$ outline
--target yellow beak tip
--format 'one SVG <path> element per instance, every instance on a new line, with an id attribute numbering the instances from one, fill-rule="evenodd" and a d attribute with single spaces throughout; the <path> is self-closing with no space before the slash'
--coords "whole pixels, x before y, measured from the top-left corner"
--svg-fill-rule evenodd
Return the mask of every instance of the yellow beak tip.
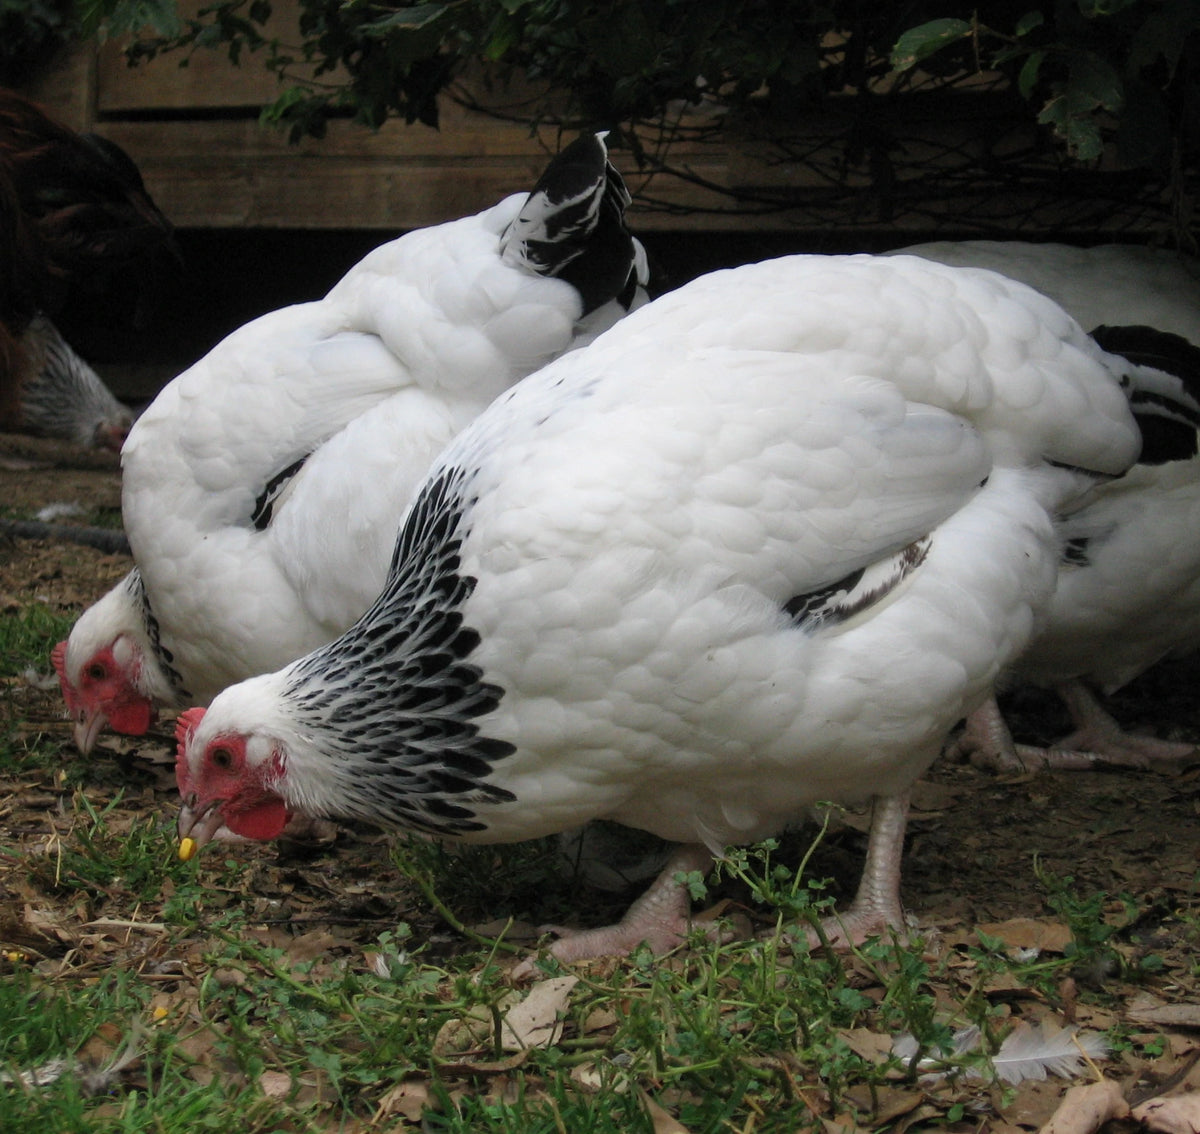
<path id="1" fill-rule="evenodd" d="M 195 840 L 189 837 L 185 837 L 181 841 L 178 848 L 178 858 L 185 862 L 190 860 L 195 854 L 198 848 Z"/>

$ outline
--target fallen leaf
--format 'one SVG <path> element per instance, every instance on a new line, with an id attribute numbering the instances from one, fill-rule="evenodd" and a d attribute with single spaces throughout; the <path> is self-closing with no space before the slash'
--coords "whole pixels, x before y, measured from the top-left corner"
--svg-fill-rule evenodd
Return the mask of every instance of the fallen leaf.
<path id="1" fill-rule="evenodd" d="M 652 1122 L 653 1134 L 690 1134 L 687 1128 L 676 1119 L 666 1110 L 653 1100 L 645 1091 L 640 1091 L 641 1096 L 648 1115 Z"/>
<path id="2" fill-rule="evenodd" d="M 381 1098 L 372 1120 L 373 1126 L 381 1120 L 398 1114 L 411 1123 L 417 1123 L 430 1102 L 430 1092 L 427 1084 L 419 1081 L 404 1081 L 393 1087 Z"/>
<path id="3" fill-rule="evenodd" d="M 564 976 L 537 982 L 521 1002 L 510 1010 L 504 1018 L 501 1031 L 501 1047 L 507 1051 L 519 1051 L 531 1048 L 552 1046 L 561 1036 L 563 1023 L 562 1018 L 569 1002 L 570 992 L 578 982 L 578 976 Z"/>
<path id="4" fill-rule="evenodd" d="M 471 1009 L 466 1015 L 453 1017 L 445 1022 L 439 1029 L 433 1044 L 433 1055 L 444 1058 L 479 1050 L 489 1043 L 493 1031 L 492 1014 L 485 1008 L 481 1006 Z"/>
<path id="5" fill-rule="evenodd" d="M 1061 953 L 1072 940 L 1071 932 L 1063 923 L 1049 919 L 1035 919 L 1020 917 L 1003 922 L 978 925 L 978 929 L 988 936 L 998 938 L 1011 948 L 1036 948 L 1040 950 Z"/>
<path id="6" fill-rule="evenodd" d="M 913 785 L 910 794 L 910 807 L 917 812 L 934 812 L 943 810 L 957 801 L 963 794 L 962 789 L 950 785 L 920 780 Z"/>
<path id="7" fill-rule="evenodd" d="M 1193 1027 L 1200 1028 L 1200 1004 L 1190 1003 L 1181 1003 L 1169 1004 L 1161 1002 L 1155 1005 L 1147 1005 L 1131 1004 L 1127 1012 L 1129 1019 L 1139 1023 L 1147 1023 L 1171 1027 Z"/>
<path id="8" fill-rule="evenodd" d="M 1119 1084 L 1114 1080 L 1104 1080 L 1094 1083 L 1070 1088 L 1048 1123 L 1041 1127 L 1039 1134 L 1093 1134 L 1106 1122 L 1112 1119 L 1125 1117 L 1129 1112 Z"/>
<path id="9" fill-rule="evenodd" d="M 1015 1096 L 1007 1095 L 1011 1088 L 1006 1088 L 1002 1094 L 999 1090 L 992 1097 L 999 1100 L 998 1110 L 1007 1122 L 1024 1127 L 1039 1127 L 1049 1120 L 1056 1110 L 1063 1096 L 1061 1083 L 1053 1080 L 1028 1080 L 1017 1087 Z"/>
<path id="10" fill-rule="evenodd" d="M 924 1101 L 924 1092 L 885 1086 L 868 1086 L 864 1084 L 845 1091 L 845 1097 L 853 1102 L 860 1114 L 870 1116 L 873 1126 L 880 1127 L 891 1123 L 896 1119 L 917 1109 Z"/>
<path id="11" fill-rule="evenodd" d="M 1189 1094 L 1151 1099 L 1132 1109 L 1132 1117 L 1144 1123 L 1149 1134 L 1196 1134 L 1200 1129 L 1200 1093 Z"/>
<path id="12" fill-rule="evenodd" d="M 258 1085 L 260 1090 L 265 1097 L 276 1099 L 286 1098 L 292 1089 L 292 1081 L 291 1076 L 285 1073 L 272 1071 L 265 1071 L 258 1077 Z"/>
<path id="13" fill-rule="evenodd" d="M 590 1011 L 583 1023 L 582 1028 L 583 1034 L 591 1034 L 615 1026 L 620 1018 L 613 1008 L 606 1006 L 601 1006 Z"/>
<path id="14" fill-rule="evenodd" d="M 822 1118 L 821 1121 L 825 1134 L 872 1134 L 871 1130 L 860 1126 L 851 1119 L 842 1117 L 843 1118 Z"/>
<path id="15" fill-rule="evenodd" d="M 881 1064 L 893 1056 L 893 1037 L 865 1028 L 839 1029 L 838 1035 L 854 1053 L 874 1064 Z"/>
<path id="16" fill-rule="evenodd" d="M 544 934 L 532 923 L 505 918 L 467 926 L 472 932 L 490 939 L 502 939 L 508 941 L 536 941 Z"/>
<path id="17" fill-rule="evenodd" d="M 593 1061 L 575 1066 L 570 1073 L 570 1078 L 578 1087 L 589 1093 L 599 1092 L 604 1086 L 604 1079 Z"/>

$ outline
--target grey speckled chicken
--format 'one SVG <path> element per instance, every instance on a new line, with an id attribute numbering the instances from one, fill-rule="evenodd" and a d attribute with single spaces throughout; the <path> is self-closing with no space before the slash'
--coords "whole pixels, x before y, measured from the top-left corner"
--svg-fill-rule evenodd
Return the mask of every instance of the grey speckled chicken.
<path id="1" fill-rule="evenodd" d="M 17 428 L 36 434 L 70 441 L 86 447 L 105 448 L 119 453 L 133 421 L 132 411 L 116 398 L 94 370 L 73 350 L 46 316 L 39 314 L 30 321 L 20 336 L 20 358 L 29 375 L 19 380 L 21 395 L 19 414 L 14 421 L 0 421 L 0 426 Z"/>
<path id="2" fill-rule="evenodd" d="M 188 854 L 224 824 L 248 838 L 273 838 L 293 813 L 359 820 L 473 842 L 519 841 L 607 818 L 681 844 L 670 864 L 619 925 L 567 933 L 551 947 L 562 960 L 678 943 L 688 927 L 688 900 L 674 873 L 703 867 L 725 847 L 776 833 L 820 800 L 876 802 L 860 893 L 829 929 L 841 941 L 901 924 L 900 857 L 910 785 L 936 757 L 952 725 L 986 698 L 998 673 L 1029 642 L 1054 588 L 1058 546 L 1050 517 L 1132 464 L 1139 440 L 1121 385 L 1128 364 L 1101 351 L 1055 303 L 997 275 L 904 258 L 799 256 L 707 275 L 633 313 L 589 346 L 555 361 L 492 404 L 436 461 L 402 524 L 386 585 L 372 607 L 338 639 L 279 670 L 236 685 L 179 718 L 180 831 Z"/>
<path id="3" fill-rule="evenodd" d="M 42 108 L 11 90 L 0 88 L 0 428 L 32 431 L 91 445 L 118 447 L 129 426 L 129 415 L 88 367 L 66 347 L 51 323 L 70 296 L 83 302 L 101 294 L 118 294 L 138 307 L 152 288 L 152 265 L 178 260 L 172 225 L 150 199 L 135 162 L 118 145 L 98 135 L 77 133 L 51 118 Z"/>

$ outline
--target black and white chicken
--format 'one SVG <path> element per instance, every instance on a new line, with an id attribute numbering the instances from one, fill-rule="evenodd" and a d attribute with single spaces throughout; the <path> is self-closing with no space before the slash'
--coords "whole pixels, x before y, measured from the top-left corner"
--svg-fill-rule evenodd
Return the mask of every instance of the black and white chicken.
<path id="1" fill-rule="evenodd" d="M 1084 248 L 1052 243 L 970 241 L 932 243 L 899 250 L 945 263 L 989 268 L 1031 285 L 1061 304 L 1110 351 L 1147 366 L 1131 371 L 1131 403 L 1144 439 L 1139 463 L 1127 475 L 1099 489 L 1089 504 L 1063 521 L 1060 578 L 1045 627 L 1005 679 L 1055 688 L 1071 715 L 1076 730 L 1049 748 L 1015 744 L 994 698 L 973 715 L 953 751 L 991 768 L 1089 768 L 1098 762 L 1139 767 L 1180 762 L 1196 755 L 1195 745 L 1125 732 L 1105 709 L 1095 693 L 1112 694 L 1163 658 L 1186 654 L 1200 647 L 1200 459 L 1196 449 L 1200 424 L 1200 261 L 1171 251 L 1117 243 Z"/>
<path id="2" fill-rule="evenodd" d="M 859 895 L 829 932 L 843 942 L 901 924 L 900 859 L 910 785 L 937 756 L 951 727 L 986 698 L 999 671 L 1027 645 L 1054 590 L 1058 545 L 1051 516 L 1132 465 L 1140 443 L 1121 385 L 1125 361 L 1105 354 L 1054 302 L 1000 276 L 907 258 L 799 256 L 706 275 L 633 313 L 592 344 L 547 366 L 494 403 L 438 458 L 403 521 L 385 587 L 371 608 L 341 637 L 283 668 L 224 690 L 207 709 L 187 709 L 178 720 L 181 854 L 188 856 L 224 824 L 245 838 L 273 838 L 293 814 L 346 818 L 473 842 L 516 842 L 607 818 L 681 844 L 664 871 L 619 925 L 567 934 L 552 949 L 563 960 L 679 943 L 688 926 L 688 901 L 675 872 L 703 868 L 725 847 L 774 834 L 819 801 L 876 801 Z"/>
<path id="3" fill-rule="evenodd" d="M 53 655 L 80 749 L 89 750 L 102 727 L 140 735 L 157 707 L 206 702 L 231 682 L 274 669 L 333 638 L 364 611 L 383 584 L 399 518 L 435 455 L 499 393 L 549 360 L 588 341 L 645 298 L 646 256 L 623 222 L 629 194 L 607 156 L 604 135 L 588 135 L 562 150 L 532 192 L 515 194 L 480 214 L 407 234 L 369 253 L 321 300 L 268 313 L 234 332 L 165 388 L 134 425 L 123 452 L 123 515 L 137 568 L 82 616 Z"/>

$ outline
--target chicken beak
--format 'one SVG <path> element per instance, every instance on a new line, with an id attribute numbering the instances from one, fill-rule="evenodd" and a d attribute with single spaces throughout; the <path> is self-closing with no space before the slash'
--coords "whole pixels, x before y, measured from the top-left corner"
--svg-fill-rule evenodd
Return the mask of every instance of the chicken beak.
<path id="1" fill-rule="evenodd" d="M 108 723 L 107 717 L 102 713 L 81 711 L 77 716 L 73 731 L 73 735 L 76 747 L 81 754 L 85 756 L 89 755 L 98 737 Z"/>
<path id="2" fill-rule="evenodd" d="M 179 856 L 185 860 L 189 859 L 201 848 L 210 841 L 222 827 L 224 822 L 218 805 L 220 801 L 214 800 L 201 809 L 197 809 L 195 795 L 188 797 L 181 807 L 177 823 L 177 832 L 180 838 Z"/>

